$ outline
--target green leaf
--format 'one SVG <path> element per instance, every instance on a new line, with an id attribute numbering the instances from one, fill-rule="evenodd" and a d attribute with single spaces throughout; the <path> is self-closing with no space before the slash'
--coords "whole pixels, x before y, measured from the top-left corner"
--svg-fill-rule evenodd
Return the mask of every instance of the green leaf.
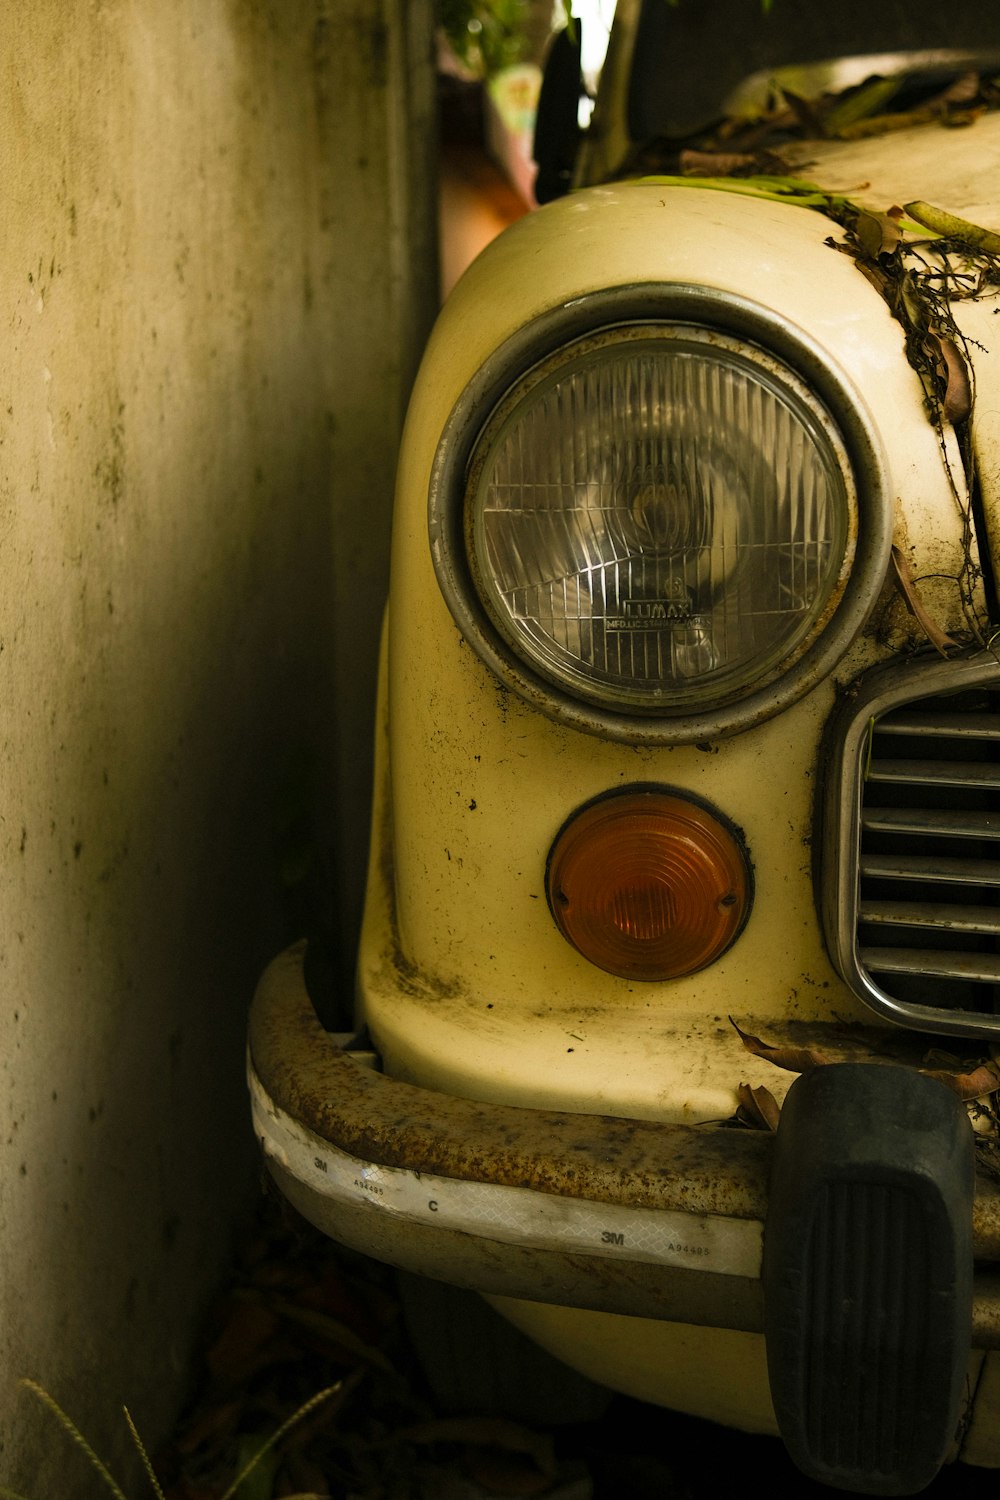
<path id="1" fill-rule="evenodd" d="M 905 212 L 922 226 L 940 236 L 955 240 L 976 250 L 996 255 L 1000 252 L 1000 234 L 965 220 L 921 200 L 915 200 L 904 205 Z"/>
<path id="2" fill-rule="evenodd" d="M 827 135 L 833 137 L 848 127 L 881 112 L 899 90 L 900 79 L 875 77 L 845 95 L 833 105 L 823 118 L 823 129 Z"/>

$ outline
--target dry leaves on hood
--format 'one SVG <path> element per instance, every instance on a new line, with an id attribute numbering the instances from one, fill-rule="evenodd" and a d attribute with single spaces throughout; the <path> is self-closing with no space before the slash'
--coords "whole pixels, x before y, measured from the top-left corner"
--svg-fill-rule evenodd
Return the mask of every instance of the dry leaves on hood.
<path id="1" fill-rule="evenodd" d="M 944 656 L 957 644 L 937 623 L 929 613 L 919 595 L 914 577 L 904 554 L 897 545 L 891 547 L 891 561 L 896 582 L 908 610 L 923 630 L 929 642 Z"/>
<path id="2" fill-rule="evenodd" d="M 790 1046 L 774 1046 L 757 1037 L 743 1031 L 731 1016 L 728 1017 L 744 1045 L 751 1054 L 764 1058 L 778 1067 L 790 1071 L 801 1073 L 808 1071 L 814 1067 L 828 1064 L 832 1060 L 814 1049 Z"/>
<path id="3" fill-rule="evenodd" d="M 758 1130 L 776 1131 L 780 1114 L 780 1107 L 771 1092 L 764 1086 L 754 1087 L 742 1081 L 737 1090 L 739 1105 L 736 1118 L 743 1124 Z"/>
<path id="4" fill-rule="evenodd" d="M 953 424 L 967 420 L 972 410 L 972 387 L 968 364 L 954 339 L 931 327 L 924 341 L 926 349 L 937 371 L 944 388 L 942 400 L 942 414 L 945 420 Z"/>
<path id="5" fill-rule="evenodd" d="M 899 214 L 894 214 L 891 208 L 886 214 L 860 208 L 853 225 L 854 232 L 861 247 L 868 255 L 875 259 L 883 255 L 892 254 L 897 248 L 902 237 L 902 229 Z"/>

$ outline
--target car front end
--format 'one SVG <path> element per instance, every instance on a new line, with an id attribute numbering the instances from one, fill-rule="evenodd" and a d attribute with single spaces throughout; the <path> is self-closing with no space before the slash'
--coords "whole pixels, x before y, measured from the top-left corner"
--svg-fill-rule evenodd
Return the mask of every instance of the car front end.
<path id="1" fill-rule="evenodd" d="M 944 202 L 963 224 L 997 221 L 979 186 L 1000 168 L 1000 114 L 976 123 L 974 163 L 937 129 L 829 149 L 809 166 L 825 204 L 659 178 L 596 186 L 560 199 L 506 231 L 466 273 L 441 315 L 418 378 L 403 439 L 380 686 L 375 798 L 355 1037 L 324 1032 L 307 995 L 301 948 L 281 956 L 263 978 L 251 1020 L 250 1075 L 257 1131 L 278 1184 L 303 1213 L 335 1238 L 396 1265 L 482 1292 L 543 1347 L 615 1390 L 753 1431 L 780 1431 L 803 1470 L 827 1482 L 874 1493 L 912 1493 L 950 1456 L 1000 1467 L 1000 1191 L 994 1166 L 1000 978 L 1000 660 L 994 652 L 994 563 L 1000 508 L 1000 365 L 990 343 L 1000 306 L 989 252 L 952 238 L 858 251 L 856 217 L 915 199 Z M 929 267 L 952 321 L 927 325 L 942 356 L 930 374 L 907 356 L 908 327 L 865 261 L 885 270 L 894 254 L 911 291 Z"/>

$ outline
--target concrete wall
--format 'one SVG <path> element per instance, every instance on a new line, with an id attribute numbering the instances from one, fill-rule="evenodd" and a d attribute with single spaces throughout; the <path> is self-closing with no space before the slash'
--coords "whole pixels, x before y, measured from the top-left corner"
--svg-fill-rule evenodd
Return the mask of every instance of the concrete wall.
<path id="1" fill-rule="evenodd" d="M 0 390 L 0 1481 L 35 1497 L 95 1495 L 95 1479 L 16 1377 L 38 1377 L 126 1473 L 123 1400 L 154 1441 L 175 1410 L 198 1314 L 226 1259 L 254 1171 L 241 1074 L 244 1014 L 260 966 L 307 918 L 336 904 L 340 969 L 347 969 L 363 854 L 371 689 L 396 431 L 432 288 L 429 19 L 423 0 L 39 0 L 0 19 L 2 348 Z"/>

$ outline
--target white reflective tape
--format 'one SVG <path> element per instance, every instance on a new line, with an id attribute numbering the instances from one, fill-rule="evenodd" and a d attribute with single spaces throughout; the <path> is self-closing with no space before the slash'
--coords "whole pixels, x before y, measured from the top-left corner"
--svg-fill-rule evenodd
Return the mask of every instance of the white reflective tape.
<path id="1" fill-rule="evenodd" d="M 759 1221 L 608 1204 L 497 1184 L 460 1180 L 363 1162 L 310 1132 L 272 1102 L 251 1067 L 249 1081 L 255 1129 L 264 1151 L 297 1179 L 325 1197 L 347 1203 L 367 1202 L 372 1208 L 407 1220 L 427 1223 L 504 1243 L 756 1278 L 760 1276 L 763 1227 Z"/>

